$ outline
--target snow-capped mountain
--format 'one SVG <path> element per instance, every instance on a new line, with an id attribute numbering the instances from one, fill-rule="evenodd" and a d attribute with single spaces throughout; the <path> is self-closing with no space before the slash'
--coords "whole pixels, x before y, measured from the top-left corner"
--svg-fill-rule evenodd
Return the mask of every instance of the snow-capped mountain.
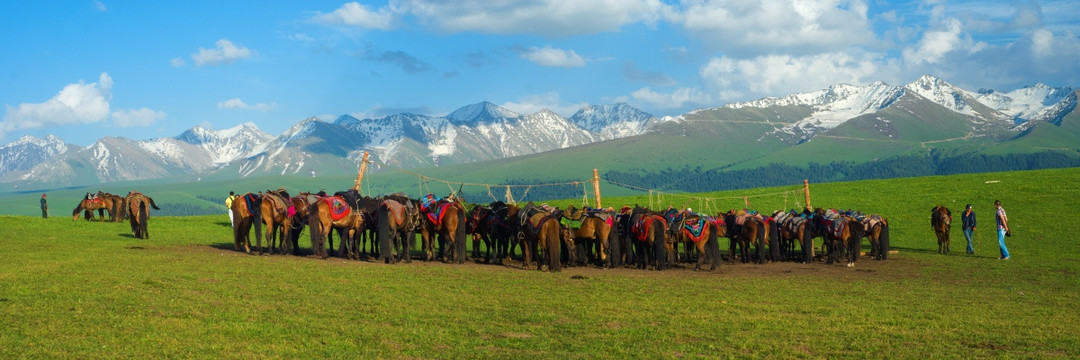
<path id="1" fill-rule="evenodd" d="M 57 137 L 52 135 L 41 138 L 26 135 L 8 144 L 0 146 L 0 178 L 4 178 L 6 175 L 29 170 L 36 165 L 77 147 L 67 144 Z"/>
<path id="2" fill-rule="evenodd" d="M 625 103 L 592 106 L 586 106 L 570 117 L 570 121 L 585 130 L 598 135 L 600 140 L 609 140 L 641 134 L 645 132 L 656 119 L 650 114 L 637 109 Z"/>
<path id="3" fill-rule="evenodd" d="M 800 140 L 806 139 L 823 130 L 834 128 L 848 120 L 866 114 L 876 112 L 890 105 L 903 94 L 903 88 L 889 85 L 881 82 L 877 82 L 864 86 L 857 86 L 845 84 L 834 85 L 822 90 L 794 94 L 778 98 L 766 98 L 753 101 L 729 104 L 724 107 L 731 109 L 756 108 L 764 108 L 784 106 L 805 106 L 811 108 L 811 113 L 804 118 L 796 120 L 793 124 L 779 128 L 777 132 L 797 136 Z"/>
<path id="4" fill-rule="evenodd" d="M 466 105 L 444 116 L 403 113 L 372 119 L 342 115 L 331 123 L 315 117 L 302 120 L 276 137 L 265 133 L 251 123 L 218 131 L 196 126 L 175 137 L 141 140 L 106 137 L 85 148 L 65 144 L 53 135 L 44 139 L 25 137 L 0 147 L 0 182 L 30 182 L 71 185 L 194 174 L 224 177 L 354 172 L 363 152 L 369 151 L 377 163 L 400 168 L 449 165 L 519 156 L 641 135 L 713 136 L 736 140 L 745 147 L 772 138 L 769 147 L 746 152 L 755 156 L 797 145 L 824 134 L 847 139 L 860 135 L 882 136 L 875 141 L 890 141 L 910 136 L 916 147 L 925 148 L 926 144 L 972 138 L 997 139 L 1010 138 L 1042 123 L 1061 125 L 1063 119 L 1075 110 L 1079 91 L 1073 88 L 1055 88 L 1040 84 L 1006 92 L 992 90 L 968 91 L 928 74 L 900 87 L 879 82 L 863 85 L 838 84 L 820 90 L 729 104 L 658 119 L 625 103 L 584 107 L 568 119 L 548 110 L 522 115 L 488 102 Z"/>
<path id="5" fill-rule="evenodd" d="M 1053 123 L 1060 123 L 1061 117 L 1074 109 L 1076 104 L 1076 89 L 1067 87 L 1060 88 L 1047 86 L 1040 83 L 1033 86 L 1026 87 L 1007 92 L 1001 92 L 994 90 L 983 90 L 971 95 L 979 102 L 1010 117 L 1018 124 L 1031 120 L 1038 121 L 1045 121 Z"/>

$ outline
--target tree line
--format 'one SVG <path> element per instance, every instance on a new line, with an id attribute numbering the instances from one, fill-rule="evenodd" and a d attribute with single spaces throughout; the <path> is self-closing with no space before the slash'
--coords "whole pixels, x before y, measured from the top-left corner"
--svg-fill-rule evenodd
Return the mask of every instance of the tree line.
<path id="1" fill-rule="evenodd" d="M 933 150 L 928 156 L 901 156 L 860 164 L 848 161 L 838 161 L 827 163 L 810 163 L 805 167 L 774 163 L 758 168 L 739 170 L 704 169 L 700 166 L 693 168 L 688 166 L 677 169 L 668 168 L 660 171 L 631 170 L 627 171 L 611 170 L 604 173 L 604 178 L 610 181 L 645 188 L 663 190 L 677 190 L 689 192 L 703 192 L 790 185 L 809 179 L 815 183 L 939 175 L 988 172 L 1030 170 L 1050 168 L 1080 167 L 1080 158 L 1057 152 L 1043 152 L 1028 154 L 989 155 L 981 154 L 969 154 L 957 156 L 947 156 Z"/>

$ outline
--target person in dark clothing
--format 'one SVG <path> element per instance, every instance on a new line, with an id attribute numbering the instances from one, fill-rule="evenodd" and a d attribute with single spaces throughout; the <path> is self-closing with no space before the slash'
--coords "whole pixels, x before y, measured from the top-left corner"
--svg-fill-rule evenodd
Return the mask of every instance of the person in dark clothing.
<path id="1" fill-rule="evenodd" d="M 962 229 L 967 241 L 967 248 L 966 250 L 968 254 L 974 254 L 973 243 L 973 236 L 976 226 L 976 217 L 971 204 L 967 204 L 966 208 L 962 216 Z"/>
<path id="2" fill-rule="evenodd" d="M 42 213 L 42 217 L 47 219 L 48 215 L 48 205 L 46 199 L 46 194 L 42 194 L 40 201 L 40 205 Z"/>

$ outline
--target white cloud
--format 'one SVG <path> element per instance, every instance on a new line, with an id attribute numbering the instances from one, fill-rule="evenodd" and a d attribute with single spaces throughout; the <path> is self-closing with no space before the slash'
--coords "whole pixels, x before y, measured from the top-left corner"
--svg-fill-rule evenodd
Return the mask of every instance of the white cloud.
<path id="1" fill-rule="evenodd" d="M 393 28 L 397 17 L 400 15 L 387 6 L 374 11 L 368 9 L 367 7 L 356 2 L 350 2 L 328 14 L 318 14 L 313 18 L 320 23 L 330 25 L 336 25 L 340 24 L 365 28 L 370 28 L 384 30 L 389 30 Z"/>
<path id="2" fill-rule="evenodd" d="M 112 113 L 113 121 L 114 125 L 118 127 L 144 127 L 149 126 L 160 120 L 164 119 L 166 114 L 162 112 L 153 110 L 146 108 L 141 108 L 139 109 L 131 109 L 119 110 Z"/>
<path id="3" fill-rule="evenodd" d="M 836 52 L 804 56 L 778 55 L 761 56 L 750 59 L 735 59 L 727 57 L 713 58 L 700 69 L 701 76 L 723 99 L 732 100 L 731 96 L 743 96 L 742 91 L 748 90 L 751 95 L 773 96 L 820 89 L 839 83 L 861 84 L 879 80 L 895 70 L 877 54 L 863 54 L 860 58 L 849 53 Z"/>
<path id="4" fill-rule="evenodd" d="M 109 117 L 110 109 L 112 78 L 106 73 L 102 73 L 99 77 L 98 82 L 86 84 L 81 80 L 77 83 L 67 85 L 53 97 L 41 103 L 22 103 L 17 106 L 6 106 L 6 110 L 3 120 L 0 124 L 0 134 L 15 130 L 30 129 L 52 126 L 97 123 Z"/>
<path id="5" fill-rule="evenodd" d="M 585 59 L 572 50 L 566 50 L 554 48 L 547 46 L 543 48 L 532 47 L 521 54 L 522 58 L 529 60 L 542 66 L 551 67 L 581 67 L 585 65 Z"/>
<path id="6" fill-rule="evenodd" d="M 675 17 L 675 9 L 660 0 L 593 0 L 587 1 L 571 0 L 499 1 L 473 0 L 449 1 L 417 0 L 391 1 L 391 11 L 412 14 L 422 23 L 447 32 L 477 32 L 493 34 L 535 34 L 545 36 L 566 36 L 618 31 L 624 25 L 640 22 L 652 25 L 660 20 Z"/>
<path id="7" fill-rule="evenodd" d="M 105 4 L 100 1 L 96 0 L 93 2 L 96 10 L 103 12 L 107 11 L 107 8 Z"/>
<path id="8" fill-rule="evenodd" d="M 823 1 L 795 0 L 728 1 L 718 0 L 685 1 L 682 15 L 677 21 L 690 33 L 705 40 L 709 47 L 722 49 L 729 54 L 754 54 L 784 52 L 807 53 L 838 50 L 852 46 L 873 44 L 875 36 L 867 14 L 868 6 L 859 0 L 827 0 Z"/>
<path id="9" fill-rule="evenodd" d="M 949 18 L 942 21 L 942 28 L 934 30 L 929 30 L 925 32 L 914 48 L 910 47 L 903 50 L 903 57 L 907 63 L 912 64 L 930 63 L 931 64 L 937 63 L 943 59 L 946 54 L 960 47 L 964 42 L 962 31 L 962 23 L 958 20 L 953 18 Z"/>
<path id="10" fill-rule="evenodd" d="M 550 92 L 546 93 L 529 95 L 521 98 L 516 101 L 506 102 L 499 106 L 521 114 L 532 114 L 545 109 L 552 111 L 564 117 L 569 117 L 588 104 L 586 103 L 568 104 L 564 105 L 560 104 L 560 95 L 556 92 Z"/>
<path id="11" fill-rule="evenodd" d="M 175 68 L 183 67 L 187 64 L 186 63 L 182 58 L 178 57 L 170 59 L 170 65 Z"/>
<path id="12" fill-rule="evenodd" d="M 197 53 L 190 55 L 196 66 L 211 65 L 216 65 L 224 63 L 230 64 L 236 60 L 250 57 L 258 53 L 246 47 L 237 46 L 227 39 L 220 39 L 215 43 L 216 48 L 212 49 L 208 49 L 200 47 Z"/>
<path id="13" fill-rule="evenodd" d="M 670 109 L 682 107 L 685 104 L 708 104 L 713 102 L 712 98 L 700 89 L 694 88 L 679 88 L 670 93 L 663 93 L 657 92 L 648 87 L 644 87 L 630 94 L 633 99 L 650 104 L 654 107 Z"/>
<path id="14" fill-rule="evenodd" d="M 1054 35 L 1049 31 L 1045 29 L 1040 29 L 1031 34 L 1032 46 L 1032 50 L 1035 56 L 1041 57 L 1053 55 L 1054 49 Z"/>
<path id="15" fill-rule="evenodd" d="M 276 108 L 276 103 L 258 103 L 250 105 L 237 98 L 234 98 L 218 103 L 218 109 L 230 109 L 249 110 L 263 112 L 267 112 Z"/>

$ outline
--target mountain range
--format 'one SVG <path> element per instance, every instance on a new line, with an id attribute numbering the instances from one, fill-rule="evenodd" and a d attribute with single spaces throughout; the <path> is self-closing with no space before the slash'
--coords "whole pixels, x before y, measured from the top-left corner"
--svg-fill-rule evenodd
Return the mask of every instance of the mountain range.
<path id="1" fill-rule="evenodd" d="M 0 182 L 31 187 L 58 187 L 181 176 L 220 179 L 273 175 L 354 174 L 363 152 L 368 150 L 376 163 L 398 168 L 440 167 L 500 160 L 499 164 L 540 157 L 562 158 L 571 163 L 585 151 L 592 163 L 567 165 L 572 168 L 605 164 L 620 168 L 670 167 L 672 163 L 711 168 L 751 168 L 775 162 L 799 164 L 826 159 L 865 161 L 935 149 L 946 152 L 1064 150 L 1075 152 L 1080 146 L 1080 130 L 1068 121 L 1077 104 L 1078 89 L 1039 84 L 1010 91 L 963 89 L 928 74 L 908 84 L 896 86 L 878 82 L 862 86 L 839 84 L 825 89 L 695 110 L 686 114 L 658 118 L 624 103 L 584 107 L 568 119 L 548 110 L 522 115 L 488 102 L 464 106 L 444 116 L 403 113 L 375 119 L 359 119 L 345 114 L 330 122 L 314 117 L 302 120 L 276 137 L 250 123 L 223 130 L 212 130 L 196 126 L 175 137 L 140 140 L 106 137 L 84 147 L 68 144 L 53 135 L 42 138 L 27 136 L 0 147 Z M 632 148 L 661 153 L 660 158 L 644 156 Z M 521 176 L 541 176 L 543 169 L 531 174 L 517 172 Z"/>

